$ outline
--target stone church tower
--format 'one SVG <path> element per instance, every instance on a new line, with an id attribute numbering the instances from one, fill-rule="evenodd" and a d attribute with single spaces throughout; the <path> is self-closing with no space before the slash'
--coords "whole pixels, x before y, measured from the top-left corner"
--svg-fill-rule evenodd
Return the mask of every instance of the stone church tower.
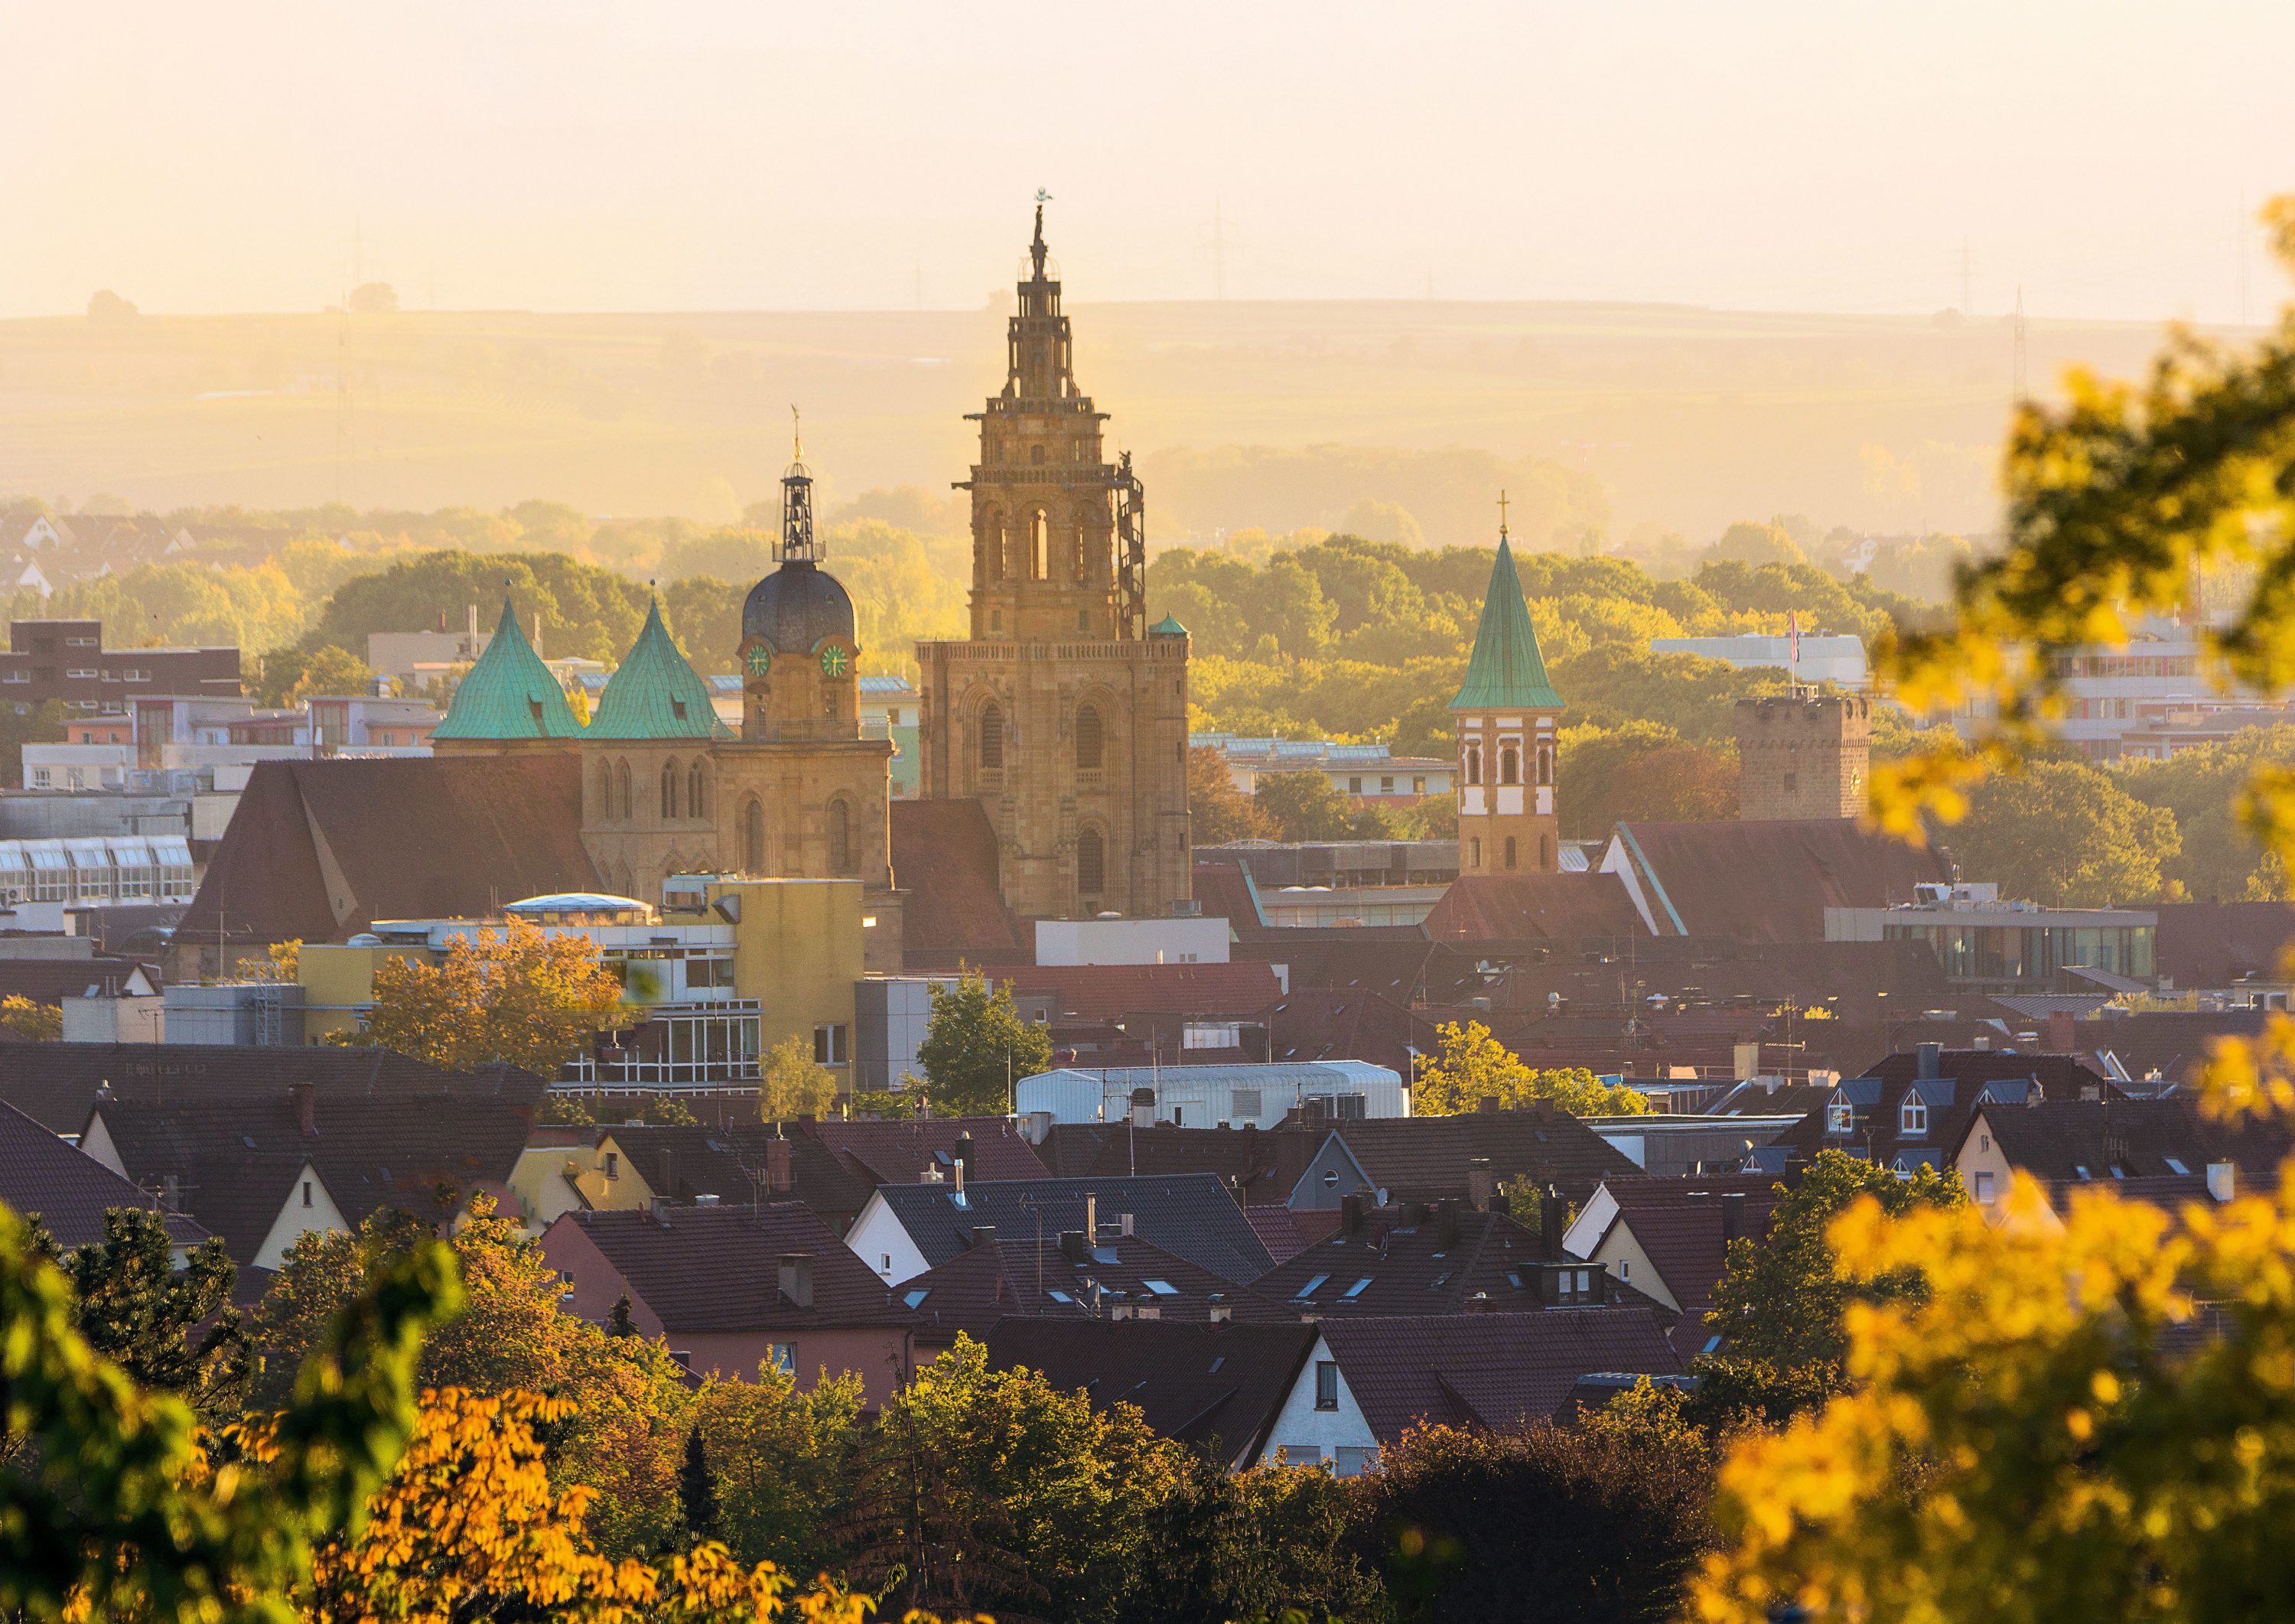
<path id="1" fill-rule="evenodd" d="M 1562 700 L 1548 676 L 1503 526 L 1469 667 L 1461 688 L 1450 702 L 1458 748 L 1460 873 L 1557 872 L 1559 869 L 1555 767 Z"/>
<path id="2" fill-rule="evenodd" d="M 919 749 L 925 796 L 981 801 L 1000 841 L 1002 893 L 1021 918 L 1164 914 L 1191 893 L 1186 778 L 1188 636 L 1173 620 L 1146 625 L 1142 492 L 1128 461 L 1106 459 L 1102 414 L 1077 386 L 1058 272 L 1046 250 L 1041 200 L 1015 316 L 1009 322 L 1008 381 L 978 415 L 982 449 L 971 476 L 973 553 L 969 640 L 919 644 L 923 697 Z"/>

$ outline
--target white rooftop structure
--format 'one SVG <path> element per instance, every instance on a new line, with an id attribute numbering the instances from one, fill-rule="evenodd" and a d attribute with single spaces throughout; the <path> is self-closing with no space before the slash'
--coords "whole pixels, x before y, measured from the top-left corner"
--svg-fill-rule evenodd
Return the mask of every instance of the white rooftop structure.
<path id="1" fill-rule="evenodd" d="M 1862 639 L 1851 634 L 1806 634 L 1800 637 L 1798 660 L 1794 659 L 1790 635 L 1749 633 L 1726 636 L 1652 639 L 1649 648 L 1653 653 L 1684 653 L 1720 660 L 1736 668 L 1790 670 L 1800 682 L 1831 681 L 1850 691 L 1865 691 L 1870 685 L 1870 672 Z"/>
<path id="2" fill-rule="evenodd" d="M 1042 1122 L 1136 1122 L 1200 1127 L 1272 1127 L 1295 1108 L 1320 1100 L 1333 1120 L 1403 1117 L 1410 1114 L 1401 1075 L 1391 1069 L 1358 1060 L 1161 1067 L 1061 1068 L 1022 1079 L 1016 1088 L 1016 1111 L 1025 1120 L 1040 1113 Z M 1147 1090 L 1153 1099 L 1134 1108 L 1136 1090 Z"/>

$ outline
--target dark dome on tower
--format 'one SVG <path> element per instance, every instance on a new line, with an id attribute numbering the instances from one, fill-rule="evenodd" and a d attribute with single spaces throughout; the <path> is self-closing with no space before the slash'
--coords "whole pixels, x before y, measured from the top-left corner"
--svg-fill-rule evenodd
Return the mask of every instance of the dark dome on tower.
<path id="1" fill-rule="evenodd" d="M 742 618 L 742 639 L 763 638 L 779 652 L 808 652 L 824 639 L 837 638 L 848 643 L 856 642 L 854 610 L 847 592 L 836 579 L 811 561 L 791 559 L 753 587 L 745 602 Z"/>

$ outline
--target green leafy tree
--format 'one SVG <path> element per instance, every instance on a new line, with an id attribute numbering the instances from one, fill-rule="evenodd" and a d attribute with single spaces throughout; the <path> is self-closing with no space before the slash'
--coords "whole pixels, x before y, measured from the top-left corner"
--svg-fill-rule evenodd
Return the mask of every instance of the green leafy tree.
<path id="1" fill-rule="evenodd" d="M 673 1126 L 699 1126 L 699 1119 L 684 1101 L 676 1096 L 668 1094 L 648 1095 L 640 1109 L 637 1120 L 649 1125 Z"/>
<path id="2" fill-rule="evenodd" d="M 1564 790 L 1558 800 L 1570 838 L 1605 839 L 1616 823 L 1723 820 L 1737 816 L 1737 763 L 1720 747 L 1687 742 L 1670 726 L 1634 721 L 1615 728 L 1584 725 L 1564 728 L 1560 737 L 1556 775 Z"/>
<path id="3" fill-rule="evenodd" d="M 2258 771 L 2282 771 L 2295 765 L 2295 726 L 2251 729 L 2233 739 L 2181 751 L 2160 760 L 2123 758 L 2112 765 L 2112 777 L 2135 799 L 2171 813 L 2181 839 L 2180 851 L 2163 855 L 2160 869 L 2168 885 L 2198 901 L 2233 902 L 2261 890 L 2266 900 L 2283 895 L 2283 866 L 2272 865 L 2256 834 L 2240 817 L 2236 804 L 2248 781 Z"/>
<path id="4" fill-rule="evenodd" d="M 2183 846 L 2172 812 L 2138 801 L 2108 776 L 2085 764 L 2065 761 L 2036 761 L 2013 772 L 1994 776 L 1971 792 L 1966 813 L 1950 836 L 1961 870 L 1972 878 L 1996 881 L 2006 895 L 2064 907 L 2099 907 L 2154 901 L 2162 890 L 2162 863 L 2177 856 Z"/>
<path id="5" fill-rule="evenodd" d="M 768 1362 L 749 1381 L 707 1381 L 693 1401 L 694 1432 L 708 1438 L 708 1469 L 721 1539 L 743 1562 L 770 1561 L 793 1574 L 840 1569 L 845 1557 L 834 1537 L 849 1518 L 856 1451 L 862 1437 L 865 1395 L 861 1375 L 848 1372 L 832 1377 L 825 1369 L 812 1387 L 799 1392 L 792 1375 Z"/>
<path id="6" fill-rule="evenodd" d="M 313 1543 L 355 1528 L 415 1429 L 412 1369 L 423 1331 L 454 1311 L 459 1296 L 450 1258 L 435 1243 L 411 1252 L 378 1274 L 316 1341 L 262 1457 L 225 1475 L 208 1469 L 193 1410 L 179 1395 L 145 1391 L 79 1334 L 72 1288 L 20 1218 L 0 1208 L 0 1326 L 6 1326 L 7 1436 L 14 1449 L 0 1535 L 0 1610 L 39 1619 L 135 1619 L 199 1624 L 226 1618 L 287 1624 L 296 1616 L 286 1598 L 307 1572 Z"/>
<path id="7" fill-rule="evenodd" d="M 1190 748 L 1188 758 L 1190 837 L 1195 846 L 1214 845 L 1239 840 L 1276 837 L 1279 826 L 1255 801 L 1235 786 L 1228 767 L 1224 752 L 1208 746 Z"/>
<path id="8" fill-rule="evenodd" d="M 1099 1413 L 1082 1392 L 1062 1394 L 1026 1367 L 991 1370 L 981 1344 L 963 1336 L 893 1397 L 864 1443 L 847 1545 L 855 1577 L 894 1604 L 944 1612 L 1021 1612 L 1078 1622 L 1116 1619 L 1148 1553 L 1150 1511 L 1169 1493 L 1181 1458 L 1179 1446 L 1153 1436 L 1136 1408 L 1121 1403 Z"/>
<path id="9" fill-rule="evenodd" d="M 0 781 L 9 788 L 23 788 L 22 748 L 26 744 L 62 742 L 66 736 L 66 718 L 61 701 L 49 700 L 37 706 L 27 706 L 20 712 L 14 705 L 0 704 Z"/>
<path id="10" fill-rule="evenodd" d="M 91 1347 L 143 1388 L 179 1394 L 211 1426 L 237 1419 L 246 1398 L 249 1371 L 249 1345 L 241 1314 L 230 1305 L 237 1271 L 221 1239 L 212 1237 L 188 1251 L 181 1269 L 176 1265 L 164 1213 L 125 1206 L 106 1212 L 103 1240 L 78 1249 L 61 1265 L 76 1298 L 78 1327 Z"/>
<path id="11" fill-rule="evenodd" d="M 1560 1624 L 1669 1620 L 1678 1616 L 1687 1582 L 1716 1538 L 1709 1512 L 1714 1479 L 1711 1454 L 1692 1432 L 1648 1415 L 1645 1412 L 1569 1429 L 1543 1422 L 1512 1432 L 1433 1426 L 1412 1432 L 1383 1452 L 1382 1469 L 1360 1480 L 1352 1515 L 1354 1548 L 1382 1572 L 1393 1617 L 1416 1624 L 1450 1624 L 1522 1615 L 1523 1597 L 1537 1597 L 1535 1617 Z"/>
<path id="12" fill-rule="evenodd" d="M 1848 1380 L 1846 1310 L 1851 1302 L 1877 1302 L 1920 1290 L 1918 1276 L 1909 1273 L 1853 1284 L 1842 1277 L 1830 1230 L 1834 1220 L 1860 1198 L 1870 1198 L 1888 1215 L 1967 1204 L 1959 1176 L 1923 1165 L 1908 1179 L 1874 1163 L 1829 1149 L 1819 1154 L 1773 1208 L 1765 1237 L 1731 1242 L 1706 1325 L 1726 1342 L 1719 1353 L 1699 1360 L 1698 1367 L 1721 1393 L 1701 1396 L 1701 1414 L 1753 1408 L 1780 1416 L 1838 1389 Z"/>
<path id="13" fill-rule="evenodd" d="M 330 598 L 307 641 L 307 647 L 330 646 L 363 655 L 372 632 L 425 629 L 437 624 L 465 625 L 470 605 L 478 605 L 482 628 L 491 629 L 506 592 L 516 605 L 529 637 L 539 616 L 545 656 L 578 656 L 617 663 L 634 641 L 649 604 L 644 585 L 618 574 L 548 551 L 479 553 L 449 548 L 396 559 L 383 571 L 347 580 Z"/>
<path id="14" fill-rule="evenodd" d="M 835 1073 L 813 1061 L 812 1046 L 802 1035 L 793 1034 L 767 1049 L 761 1070 L 760 1106 L 763 1121 L 785 1122 L 807 1117 L 825 1117 L 836 1102 L 839 1087 Z"/>
<path id="15" fill-rule="evenodd" d="M 1730 525 L 1708 551 L 1707 559 L 1715 561 L 1735 561 L 1756 567 L 1771 564 L 1793 564 L 1805 562 L 1806 553 L 1781 525 L 1740 521 Z"/>
<path id="16" fill-rule="evenodd" d="M 1638 1114 L 1650 1111 L 1647 1098 L 1627 1084 L 1606 1085 L 1585 1068 L 1533 1069 L 1501 1044 L 1482 1022 L 1448 1023 L 1438 1027 L 1442 1053 L 1421 1072 L 1410 1100 L 1415 1114 L 1446 1115 L 1477 1111 L 1484 1098 L 1495 1098 L 1504 1110 L 1546 1103 L 1573 1115 Z"/>
<path id="17" fill-rule="evenodd" d="M 935 1107 L 949 1115 L 1003 1114 L 1009 1107 L 1013 1085 L 1020 1079 L 1049 1069 L 1053 1049 L 1048 1031 L 1019 1016 L 1008 983 L 992 988 L 979 971 L 964 970 L 955 986 L 935 984 L 931 991 L 927 1033 L 917 1052 Z"/>
<path id="18" fill-rule="evenodd" d="M 1287 841 L 1321 841 L 1347 839 L 1354 836 L 1358 808 L 1320 770 L 1309 770 L 1262 775 L 1258 779 L 1253 799 L 1257 811 L 1279 831 L 1279 838 Z"/>
<path id="19" fill-rule="evenodd" d="M 1374 1568 L 1349 1545 L 1353 1486 L 1320 1469 L 1267 1466 L 1231 1473 L 1211 1450 L 1188 1450 L 1176 1457 L 1171 1488 L 1148 1513 L 1145 1557 L 1120 1613 L 1126 1624 L 1194 1624 L 1203 1620 L 1296 1620 L 1301 1624 L 1334 1624 L 1384 1617 L 1385 1601 Z"/>

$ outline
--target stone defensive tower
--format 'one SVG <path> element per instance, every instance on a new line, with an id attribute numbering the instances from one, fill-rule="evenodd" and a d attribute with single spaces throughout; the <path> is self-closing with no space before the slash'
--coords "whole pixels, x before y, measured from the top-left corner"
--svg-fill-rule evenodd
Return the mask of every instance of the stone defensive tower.
<path id="1" fill-rule="evenodd" d="M 1871 702 L 1863 697 L 1798 694 L 1740 700 L 1736 704 L 1736 733 L 1740 756 L 1740 817 L 1746 820 L 1850 818 L 1862 814 L 1867 800 L 1871 728 Z"/>
<path id="2" fill-rule="evenodd" d="M 1059 273 L 1046 248 L 1040 194 L 1034 229 L 1008 331 L 1008 381 L 980 413 L 980 460 L 959 487 L 972 494 L 974 545 L 968 640 L 919 643 L 921 793 L 928 799 L 978 799 L 999 836 L 1003 898 L 1021 918 L 1163 914 L 1191 894 L 1186 783 L 1188 635 L 1174 620 L 1146 625 L 1143 496 L 1128 459 L 1107 460 L 1100 412 L 1078 388 Z"/>

